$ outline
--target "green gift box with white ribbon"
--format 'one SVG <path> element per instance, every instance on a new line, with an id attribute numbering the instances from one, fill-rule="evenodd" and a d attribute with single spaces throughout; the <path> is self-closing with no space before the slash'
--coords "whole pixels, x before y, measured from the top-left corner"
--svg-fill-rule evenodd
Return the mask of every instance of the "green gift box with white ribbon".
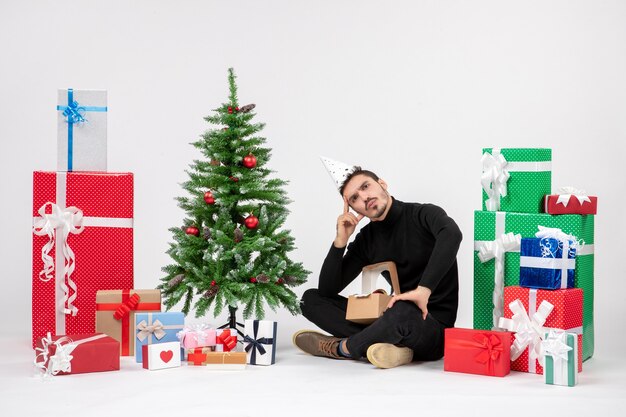
<path id="1" fill-rule="evenodd" d="M 575 288 L 582 288 L 584 293 L 583 314 L 583 360 L 590 358 L 594 350 L 594 325 L 593 321 L 594 303 L 594 215 L 561 215 L 475 211 L 474 228 L 474 328 L 489 330 L 497 327 L 498 318 L 502 316 L 504 287 L 519 285 L 520 263 L 519 241 L 523 237 L 535 237 L 539 226 L 558 228 L 584 242 L 578 250 L 575 271 Z"/>
<path id="2" fill-rule="evenodd" d="M 543 213 L 543 200 L 545 195 L 551 194 L 551 149 L 545 148 L 484 148 L 482 159 L 482 174 L 481 178 L 483 210 L 528 213 Z"/>

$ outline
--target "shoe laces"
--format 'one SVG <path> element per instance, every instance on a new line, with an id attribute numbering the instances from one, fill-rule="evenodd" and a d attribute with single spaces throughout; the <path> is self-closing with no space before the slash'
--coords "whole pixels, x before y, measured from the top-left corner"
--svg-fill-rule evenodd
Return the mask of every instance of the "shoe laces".
<path id="1" fill-rule="evenodd" d="M 332 358 L 338 358 L 339 356 L 337 352 L 337 348 L 338 340 L 329 339 L 327 340 L 320 340 L 319 343 L 319 351 L 325 355 Z"/>

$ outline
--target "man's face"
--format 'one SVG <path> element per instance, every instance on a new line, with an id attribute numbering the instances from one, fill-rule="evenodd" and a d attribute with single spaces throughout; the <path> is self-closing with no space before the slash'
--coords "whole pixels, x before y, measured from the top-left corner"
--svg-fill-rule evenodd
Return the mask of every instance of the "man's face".
<path id="1" fill-rule="evenodd" d="M 377 181 L 364 174 L 357 174 L 349 180 L 344 189 L 343 197 L 347 199 L 349 206 L 358 213 L 363 215 L 374 221 L 382 219 L 386 214 L 390 201 L 390 197 L 387 191 L 387 185 L 381 178 Z"/>

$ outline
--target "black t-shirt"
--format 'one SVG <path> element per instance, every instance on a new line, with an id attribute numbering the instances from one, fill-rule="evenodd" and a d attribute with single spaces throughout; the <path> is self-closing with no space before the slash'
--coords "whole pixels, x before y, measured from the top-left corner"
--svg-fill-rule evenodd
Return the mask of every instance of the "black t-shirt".
<path id="1" fill-rule="evenodd" d="M 428 312 L 446 327 L 453 327 L 456 318 L 458 306 L 458 272 L 456 256 L 462 237 L 461 233 L 456 223 L 440 207 L 430 204 L 406 203 L 393 199 L 391 207 L 384 220 L 369 223 L 360 230 L 344 255 L 345 248 L 337 248 L 332 245 L 322 266 L 319 281 L 319 290 L 321 295 L 329 296 L 336 295 L 358 276 L 364 266 L 385 261 L 392 261 L 396 263 L 401 291 L 404 292 L 416 289 L 420 285 L 428 288 L 432 291 L 428 305 Z M 385 277 L 389 280 L 388 273 L 384 273 Z"/>

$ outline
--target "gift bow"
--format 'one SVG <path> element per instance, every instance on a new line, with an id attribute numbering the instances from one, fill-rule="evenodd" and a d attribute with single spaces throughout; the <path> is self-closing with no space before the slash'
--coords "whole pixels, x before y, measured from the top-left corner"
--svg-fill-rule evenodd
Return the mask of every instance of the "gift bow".
<path id="1" fill-rule="evenodd" d="M 162 323 L 158 319 L 153 322 L 153 324 L 149 326 L 145 320 L 143 320 L 137 324 L 137 330 L 139 330 L 139 334 L 138 332 L 137 337 L 142 343 L 151 333 L 159 340 L 163 338 L 166 334 Z"/>
<path id="2" fill-rule="evenodd" d="M 237 338 L 236 334 L 231 336 L 231 330 L 223 330 L 220 334 L 216 336 L 216 344 L 223 344 L 223 350 L 226 352 L 232 350 L 236 346 L 237 342 Z"/>
<path id="3" fill-rule="evenodd" d="M 591 201 L 587 194 L 584 190 L 580 190 L 570 186 L 565 187 L 561 187 L 558 192 L 559 197 L 558 198 L 556 204 L 563 204 L 564 207 L 567 207 L 568 204 L 572 196 L 573 196 L 578 200 L 581 207 L 585 201 L 591 203 Z"/>
<path id="4" fill-rule="evenodd" d="M 491 153 L 485 152 L 481 159 L 483 170 L 481 177 L 482 188 L 486 193 L 489 199 L 485 202 L 487 211 L 498 211 L 500 207 L 500 197 L 507 197 L 507 185 L 510 175 L 506 168 L 508 163 L 501 153 L 499 149 L 493 149 Z"/>
<path id="5" fill-rule="evenodd" d="M 46 337 L 42 337 L 42 347 L 36 347 L 35 351 L 40 353 L 37 354 L 34 362 L 36 367 L 44 371 L 44 376 L 54 376 L 61 372 L 71 372 L 71 361 L 73 358 L 71 354 L 77 345 L 69 338 L 65 336 L 53 341 L 50 332 L 48 332 Z M 54 355 L 48 356 L 49 348 L 54 345 L 56 348 Z M 40 362 L 39 358 L 43 359 Z"/>
<path id="6" fill-rule="evenodd" d="M 568 352 L 574 349 L 567 345 L 564 341 L 568 335 L 563 331 L 556 330 L 551 328 L 545 340 L 542 341 L 542 347 L 544 355 L 551 355 L 557 367 L 560 361 L 568 361 Z"/>
<path id="7" fill-rule="evenodd" d="M 510 251 L 519 250 L 521 243 L 521 235 L 510 232 L 502 235 L 493 241 L 488 241 L 481 244 L 478 254 L 479 258 L 483 263 L 495 258 L 495 267 L 493 301 L 494 308 L 492 313 L 494 326 L 495 328 L 498 320 L 503 315 L 504 281 L 504 257 L 506 252 Z"/>
<path id="8" fill-rule="evenodd" d="M 536 360 L 542 361 L 543 355 L 541 343 L 545 330 L 542 326 L 555 306 L 544 299 L 535 313 L 530 318 L 521 301 L 518 298 L 508 305 L 513 313 L 512 319 L 508 319 L 501 317 L 499 321 L 499 327 L 515 332 L 515 340 L 511 347 L 511 360 L 512 362 L 518 359 L 527 346 L 529 349 L 529 359 L 532 363 Z"/>
<path id="9" fill-rule="evenodd" d="M 567 258 L 571 250 L 575 256 L 575 251 L 580 249 L 584 244 L 584 240 L 578 240 L 575 236 L 564 233 L 560 228 L 550 228 L 542 226 L 538 226 L 539 231 L 535 235 L 536 237 L 541 239 L 540 243 L 542 250 L 542 257 L 547 257 L 549 256 L 554 257 L 554 253 L 556 252 L 556 248 L 551 248 L 547 240 L 550 238 L 555 239 L 559 241 L 559 247 L 562 248 L 563 258 Z"/>
<path id="10" fill-rule="evenodd" d="M 69 102 L 68 101 L 68 105 L 64 107 L 62 114 L 66 117 L 66 122 L 70 124 L 74 123 L 78 123 L 85 122 L 86 120 L 83 115 L 85 114 L 86 108 L 82 106 L 79 106 L 78 101 L 73 100 Z"/>
<path id="11" fill-rule="evenodd" d="M 75 282 L 70 278 L 75 268 L 75 254 L 69 245 L 67 240 L 70 233 L 77 234 L 81 233 L 84 229 L 83 220 L 83 213 L 80 209 L 73 207 L 62 208 L 52 202 L 48 202 L 41 206 L 38 212 L 40 216 L 35 221 L 33 228 L 33 233 L 38 236 L 48 236 L 48 241 L 42 248 L 42 260 L 44 265 L 42 270 L 39 275 L 42 281 L 47 282 L 53 278 L 52 272 L 55 268 L 54 259 L 49 255 L 55 244 L 55 238 L 58 237 L 57 232 L 57 228 L 60 234 L 65 270 L 65 276 L 67 276 L 67 285 L 64 278 L 59 284 L 64 294 L 62 310 L 64 314 L 69 314 L 76 315 L 78 309 L 72 304 L 76 298 L 77 288 Z M 46 207 L 51 207 L 51 214 L 46 213 Z M 69 296 L 69 287 L 73 292 L 72 296 Z"/>
<path id="12" fill-rule="evenodd" d="M 135 310 L 140 301 L 140 297 L 138 293 L 133 293 L 126 301 L 122 302 L 116 310 L 113 315 L 114 319 L 121 320 L 130 313 L 131 310 Z"/>

